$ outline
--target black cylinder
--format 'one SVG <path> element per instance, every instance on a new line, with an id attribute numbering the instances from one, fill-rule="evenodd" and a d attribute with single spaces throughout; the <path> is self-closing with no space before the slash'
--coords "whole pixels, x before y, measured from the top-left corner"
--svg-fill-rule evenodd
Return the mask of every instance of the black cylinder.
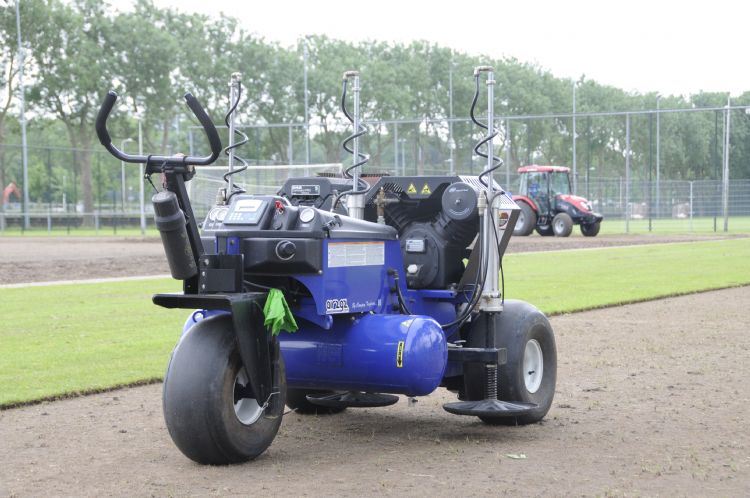
<path id="1" fill-rule="evenodd" d="M 154 195 L 152 199 L 155 215 L 155 224 L 160 233 L 172 277 L 178 280 L 184 280 L 196 275 L 198 271 L 196 263 L 196 258 L 193 253 L 187 233 L 185 216 L 179 205 L 176 195 L 172 192 L 165 190 Z"/>

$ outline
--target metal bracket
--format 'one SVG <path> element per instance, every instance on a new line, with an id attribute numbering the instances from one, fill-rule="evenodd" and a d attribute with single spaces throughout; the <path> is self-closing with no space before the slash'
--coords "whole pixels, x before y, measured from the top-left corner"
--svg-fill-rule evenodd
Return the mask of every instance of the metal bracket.
<path id="1" fill-rule="evenodd" d="M 249 382 L 258 400 L 266 400 L 271 396 L 273 387 L 271 347 L 271 335 L 264 324 L 263 306 L 267 297 L 267 293 L 241 293 L 237 294 L 205 294 L 195 295 L 173 294 L 155 294 L 152 299 L 155 304 L 166 308 L 209 309 L 218 309 L 231 312 L 235 335 L 242 363 L 248 376 Z"/>
<path id="2" fill-rule="evenodd" d="M 453 347 L 448 347 L 448 361 L 477 363 L 494 364 L 502 365 L 507 363 L 507 349 L 503 348 L 475 348 Z"/>
<path id="3" fill-rule="evenodd" d="M 237 255 L 219 254 L 213 255 L 202 255 L 199 261 L 199 293 L 241 293 L 243 286 L 243 275 L 244 257 L 241 253 Z"/>

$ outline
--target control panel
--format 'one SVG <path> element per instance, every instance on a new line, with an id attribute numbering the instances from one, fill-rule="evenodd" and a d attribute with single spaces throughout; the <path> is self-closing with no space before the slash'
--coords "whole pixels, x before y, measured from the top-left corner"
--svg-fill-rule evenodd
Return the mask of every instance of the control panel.
<path id="1" fill-rule="evenodd" d="M 270 195 L 236 195 L 231 200 L 229 205 L 221 205 L 213 207 L 205 218 L 202 228 L 206 235 L 210 232 L 216 235 L 229 232 L 242 236 L 246 233 L 255 237 L 262 236 L 277 236 L 281 232 L 286 232 L 285 236 L 300 237 L 310 237 L 312 232 L 320 232 L 328 215 L 315 208 L 290 205 L 286 199 Z"/>
<path id="2" fill-rule="evenodd" d="M 224 224 L 229 225 L 257 225 L 264 213 L 269 203 L 265 200 L 256 198 L 246 198 L 244 199 L 239 199 L 231 205 L 224 219 Z"/>

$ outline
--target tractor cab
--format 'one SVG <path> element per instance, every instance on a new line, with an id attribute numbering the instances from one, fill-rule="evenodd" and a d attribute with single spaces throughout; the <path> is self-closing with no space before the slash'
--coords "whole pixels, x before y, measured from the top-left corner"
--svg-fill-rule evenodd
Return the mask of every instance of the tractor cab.
<path id="1" fill-rule="evenodd" d="M 569 236 L 575 223 L 579 225 L 584 236 L 594 236 L 598 234 L 603 216 L 593 212 L 591 204 L 584 198 L 573 195 L 569 175 L 569 168 L 560 166 L 544 166 L 532 165 L 519 168 L 520 182 L 518 193 L 512 197 L 523 210 L 514 230 L 514 235 L 528 235 L 535 230 L 541 235 Z"/>

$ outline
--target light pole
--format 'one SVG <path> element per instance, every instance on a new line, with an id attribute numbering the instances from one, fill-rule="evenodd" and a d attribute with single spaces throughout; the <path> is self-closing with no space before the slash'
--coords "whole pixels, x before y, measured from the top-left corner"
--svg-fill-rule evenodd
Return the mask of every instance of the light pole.
<path id="1" fill-rule="evenodd" d="M 125 163 L 124 161 L 121 161 L 121 188 L 122 208 L 123 214 L 125 213 L 126 191 Z M 126 143 L 134 142 L 133 138 L 127 138 L 122 140 L 120 150 L 124 152 Z"/>
<path id="2" fill-rule="evenodd" d="M 455 142 L 453 136 L 453 121 L 452 123 L 453 115 L 453 72 L 454 64 L 452 54 L 451 55 L 451 59 L 449 71 L 449 140 L 450 162 L 450 166 L 449 175 L 455 175 L 455 165 L 454 158 Z"/>
<path id="3" fill-rule="evenodd" d="M 577 195 L 577 170 L 576 129 L 576 91 L 577 83 L 575 80 L 573 83 L 573 104 L 572 127 L 572 159 L 573 181 L 573 193 Z"/>
<path id="4" fill-rule="evenodd" d="M 310 139 L 309 114 L 308 99 L 308 42 L 307 37 L 304 38 L 303 53 L 303 64 L 304 96 L 304 109 L 305 131 L 305 164 L 309 165 L 311 160 Z M 305 169 L 305 175 L 309 175 L 309 169 Z"/>
<path id="5" fill-rule="evenodd" d="M 656 97 L 656 217 L 660 218 L 660 105 L 661 95 L 657 94 Z"/>
<path id="6" fill-rule="evenodd" d="M 23 201 L 24 219 L 23 223 L 24 229 L 30 229 L 29 204 L 30 204 L 29 195 L 28 166 L 27 140 L 26 129 L 25 104 L 24 69 L 24 50 L 22 45 L 20 15 L 20 0 L 16 0 L 16 11 L 17 40 L 18 46 L 18 61 L 19 69 L 18 73 L 19 83 L 19 107 L 22 141 L 23 188 Z"/>
<path id="7" fill-rule="evenodd" d="M 722 185 L 722 207 L 724 219 L 724 225 L 723 223 L 724 232 L 728 232 L 728 219 L 729 213 L 728 209 L 729 205 L 729 165 L 730 143 L 731 106 L 731 101 L 728 95 L 725 116 L 724 158 Z"/>
<path id="8" fill-rule="evenodd" d="M 404 176 L 406 175 L 405 151 L 405 145 L 407 141 L 408 140 L 401 138 L 403 139 L 399 139 L 399 141 L 401 145 L 401 171 L 402 169 L 401 175 Z"/>
<path id="9" fill-rule="evenodd" d="M 145 235 L 146 226 L 145 211 L 145 207 L 144 176 L 144 166 L 141 162 L 139 165 L 139 196 L 140 218 L 140 223 L 141 235 Z M 143 133 L 142 126 L 143 116 L 139 114 L 135 116 L 138 121 L 138 141 L 139 155 L 143 156 Z"/>

